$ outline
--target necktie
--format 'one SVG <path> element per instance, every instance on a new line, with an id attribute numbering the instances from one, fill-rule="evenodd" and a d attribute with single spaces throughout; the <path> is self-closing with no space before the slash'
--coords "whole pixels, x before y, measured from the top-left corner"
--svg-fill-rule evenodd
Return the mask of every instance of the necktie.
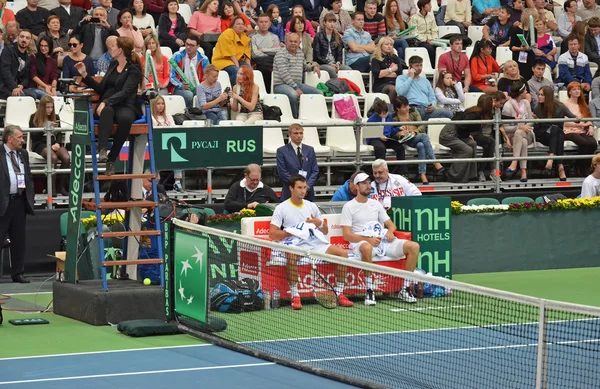
<path id="1" fill-rule="evenodd" d="M 297 147 L 297 156 L 300 167 L 302 167 L 302 155 L 300 147 Z"/>
<path id="2" fill-rule="evenodd" d="M 21 174 L 21 171 L 20 166 L 16 158 L 16 155 L 14 151 L 11 151 L 10 154 L 11 163 L 13 167 L 15 174 Z M 20 194 L 23 192 L 23 188 L 18 188 L 18 194 Z"/>

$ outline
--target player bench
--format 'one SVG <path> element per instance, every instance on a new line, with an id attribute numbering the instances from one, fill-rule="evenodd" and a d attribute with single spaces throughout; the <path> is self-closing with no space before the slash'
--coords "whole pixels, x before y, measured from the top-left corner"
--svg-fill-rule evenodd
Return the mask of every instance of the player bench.
<path id="1" fill-rule="evenodd" d="M 240 257 L 239 272 L 241 278 L 246 277 L 256 279 L 260 282 L 263 290 L 269 291 L 272 295 L 273 291 L 278 290 L 282 298 L 290 298 L 290 292 L 286 272 L 286 266 L 279 261 L 277 257 L 272 255 L 272 249 L 262 247 L 259 251 L 248 248 L 240 249 L 239 253 Z M 269 240 L 269 232 L 271 217 L 256 217 L 241 219 L 241 235 L 251 236 L 262 239 Z M 355 260 L 349 259 L 349 265 L 346 277 L 344 293 L 348 295 L 364 293 L 365 285 L 364 275 L 362 270 L 350 267 Z M 329 214 L 324 216 L 329 228 L 329 232 L 327 236 L 332 244 L 348 249 L 350 243 L 344 240 L 340 223 L 341 214 Z M 301 258 L 298 262 L 298 290 L 301 297 L 308 297 L 312 296 L 311 282 L 312 284 L 311 265 Z M 403 279 L 379 274 L 374 285 L 376 292 L 393 293 L 401 290 Z M 374 258 L 374 263 L 387 267 L 404 270 L 406 265 L 406 259 Z M 335 281 L 336 266 L 332 264 L 317 264 L 320 273 L 330 282 Z M 411 240 L 411 233 L 397 231 L 395 235 L 400 239 Z"/>

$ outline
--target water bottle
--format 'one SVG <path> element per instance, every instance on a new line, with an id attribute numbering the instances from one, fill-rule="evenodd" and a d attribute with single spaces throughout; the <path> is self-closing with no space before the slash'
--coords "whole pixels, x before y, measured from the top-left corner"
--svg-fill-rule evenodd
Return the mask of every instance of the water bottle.
<path id="1" fill-rule="evenodd" d="M 269 291 L 265 291 L 263 294 L 264 302 L 264 306 L 265 310 L 270 310 L 271 308 L 271 295 Z"/>
<path id="2" fill-rule="evenodd" d="M 277 309 L 279 308 L 279 304 L 280 294 L 278 290 L 274 290 L 271 302 L 272 309 Z"/>

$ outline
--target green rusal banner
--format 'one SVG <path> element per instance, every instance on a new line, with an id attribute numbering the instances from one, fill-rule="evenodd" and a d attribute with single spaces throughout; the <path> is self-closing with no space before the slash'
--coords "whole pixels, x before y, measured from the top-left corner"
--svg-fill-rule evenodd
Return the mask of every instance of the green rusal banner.
<path id="1" fill-rule="evenodd" d="M 172 262 L 173 258 L 172 233 L 173 228 L 171 222 L 164 222 L 164 228 L 163 243 L 164 247 L 163 251 L 164 255 L 164 291 L 165 313 L 166 320 L 170 322 L 173 318 L 173 286 L 172 282 L 173 272 Z"/>
<path id="2" fill-rule="evenodd" d="M 75 106 L 74 113 L 73 134 L 70 141 L 72 146 L 70 182 L 69 189 L 69 202 L 67 228 L 67 248 L 65 270 L 66 278 L 69 283 L 76 283 L 77 266 L 78 246 L 80 227 L 81 203 L 84 182 L 86 145 L 90 144 L 90 134 L 89 111 L 88 101 L 84 99 L 74 99 Z"/>
<path id="3" fill-rule="evenodd" d="M 263 158 L 263 126 L 244 126 L 242 127 L 219 127 L 223 130 L 209 130 L 202 128 L 183 127 L 178 129 L 158 127 L 154 128 L 154 152 L 156 167 L 160 169 L 194 169 L 210 167 L 244 166 L 250 163 L 262 164 Z"/>
<path id="4" fill-rule="evenodd" d="M 392 220 L 400 231 L 412 232 L 412 240 L 420 244 L 420 253 L 418 267 L 434 275 L 452 279 L 452 273 L 451 261 L 452 253 L 451 228 L 451 198 L 434 196 L 405 196 L 392 198 Z"/>
<path id="5" fill-rule="evenodd" d="M 173 244 L 174 250 L 174 256 L 170 259 L 174 261 L 174 309 L 176 313 L 186 316 L 199 321 L 203 323 L 207 323 L 208 307 L 208 240 L 200 236 L 181 231 L 175 231 Z"/>

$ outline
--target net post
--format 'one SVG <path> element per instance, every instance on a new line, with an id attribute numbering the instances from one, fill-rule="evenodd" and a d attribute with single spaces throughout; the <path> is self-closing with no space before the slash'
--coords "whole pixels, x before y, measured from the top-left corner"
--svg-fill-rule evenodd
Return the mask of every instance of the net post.
<path id="1" fill-rule="evenodd" d="M 546 340 L 546 315 L 545 300 L 540 299 L 539 310 L 539 321 L 538 336 L 537 359 L 536 384 L 536 389 L 548 389 L 547 366 L 548 358 Z"/>

